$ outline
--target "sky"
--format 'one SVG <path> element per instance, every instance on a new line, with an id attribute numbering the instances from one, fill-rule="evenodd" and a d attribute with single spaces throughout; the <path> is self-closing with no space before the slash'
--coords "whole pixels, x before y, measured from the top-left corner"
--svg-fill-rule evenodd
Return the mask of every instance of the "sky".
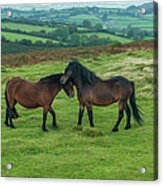
<path id="1" fill-rule="evenodd" d="M 10 5 L 2 6 L 5 7 L 10 7 L 18 9 L 27 10 L 31 10 L 29 9 L 35 8 L 40 10 L 41 9 L 46 9 L 46 10 L 51 8 L 58 9 L 62 9 L 76 7 L 83 7 L 87 6 L 91 7 L 95 6 L 97 7 L 114 8 L 127 8 L 128 6 L 135 5 L 137 6 L 148 2 L 153 2 L 150 0 L 147 0 L 143 1 L 137 1 L 115 2 L 116 1 L 112 2 L 84 2 L 74 3 L 76 2 L 68 3 L 62 3 L 44 4 L 30 4 Z"/>

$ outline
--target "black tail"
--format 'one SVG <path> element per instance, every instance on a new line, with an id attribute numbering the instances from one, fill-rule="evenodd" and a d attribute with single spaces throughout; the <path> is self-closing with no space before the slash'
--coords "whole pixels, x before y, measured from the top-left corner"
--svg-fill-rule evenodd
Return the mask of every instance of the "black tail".
<path id="1" fill-rule="evenodd" d="M 9 114 L 11 118 L 15 119 L 19 117 L 19 116 L 14 106 L 11 110 L 9 103 L 7 95 L 7 88 L 9 81 L 8 81 L 6 85 L 5 94 L 5 98 L 7 109 L 9 110 Z"/>
<path id="2" fill-rule="evenodd" d="M 134 83 L 135 82 L 131 81 L 130 82 L 132 86 L 132 90 L 133 88 L 132 93 L 130 97 L 130 104 L 132 108 L 133 112 L 133 114 L 135 121 L 137 121 L 141 126 L 143 122 L 143 121 L 141 117 L 141 113 L 139 109 L 137 104 L 136 103 L 135 90 Z"/>

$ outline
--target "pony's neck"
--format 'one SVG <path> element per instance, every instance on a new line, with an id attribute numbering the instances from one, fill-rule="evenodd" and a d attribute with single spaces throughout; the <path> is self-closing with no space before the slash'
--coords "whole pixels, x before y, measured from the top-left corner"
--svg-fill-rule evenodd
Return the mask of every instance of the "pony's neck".
<path id="1" fill-rule="evenodd" d="M 58 83 L 56 82 L 57 83 L 52 84 L 54 83 L 47 84 L 47 85 L 51 91 L 54 95 L 55 96 L 60 92 L 63 87 L 58 81 Z"/>
<path id="2" fill-rule="evenodd" d="M 76 87 L 77 91 L 80 92 L 81 92 L 82 88 L 83 88 L 82 81 L 80 77 L 76 78 L 75 78 L 73 82 Z"/>

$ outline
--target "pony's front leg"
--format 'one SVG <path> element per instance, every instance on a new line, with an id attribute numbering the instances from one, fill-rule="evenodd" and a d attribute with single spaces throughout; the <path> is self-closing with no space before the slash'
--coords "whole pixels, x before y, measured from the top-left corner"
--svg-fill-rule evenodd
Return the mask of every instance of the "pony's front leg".
<path id="1" fill-rule="evenodd" d="M 43 121 L 42 128 L 46 133 L 48 130 L 48 128 L 46 126 L 47 115 L 49 108 L 45 108 L 47 107 L 43 108 Z"/>
<path id="2" fill-rule="evenodd" d="M 93 113 L 92 106 L 88 107 L 87 106 L 88 117 L 90 122 L 90 126 L 93 128 L 94 127 L 93 118 Z"/>
<path id="3" fill-rule="evenodd" d="M 85 108 L 81 103 L 80 105 L 78 117 L 78 125 L 79 127 L 82 123 L 82 119 L 84 112 L 84 108 Z"/>

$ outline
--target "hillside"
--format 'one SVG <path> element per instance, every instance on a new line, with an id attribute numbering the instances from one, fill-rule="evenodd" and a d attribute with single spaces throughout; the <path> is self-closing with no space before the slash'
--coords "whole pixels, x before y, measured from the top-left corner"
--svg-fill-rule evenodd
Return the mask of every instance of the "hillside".
<path id="1" fill-rule="evenodd" d="M 135 42 L 127 44 L 119 45 L 119 43 L 118 43 L 114 45 L 91 47 L 86 47 L 70 48 L 58 50 L 43 50 L 39 49 L 42 51 L 24 53 L 18 54 L 12 54 L 2 55 L 2 65 L 19 66 L 44 62 L 47 61 L 65 61 L 70 60 L 74 58 L 86 58 L 91 57 L 96 59 L 99 56 L 103 54 L 109 55 L 112 54 L 116 54 L 125 52 L 129 54 L 133 52 L 141 49 L 142 50 L 153 50 L 155 47 L 157 50 L 157 47 L 153 41 L 138 41 L 140 42 Z"/>

